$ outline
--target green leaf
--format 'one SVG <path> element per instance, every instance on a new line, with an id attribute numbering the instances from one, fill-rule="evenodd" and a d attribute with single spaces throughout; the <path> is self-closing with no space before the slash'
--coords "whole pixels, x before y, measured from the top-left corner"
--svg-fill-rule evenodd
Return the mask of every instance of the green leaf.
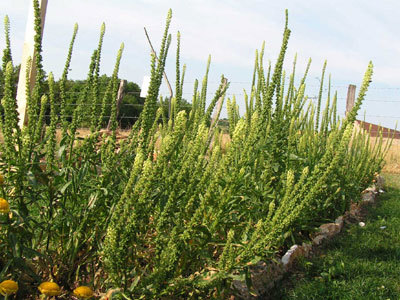
<path id="1" fill-rule="evenodd" d="M 66 150 L 67 145 L 62 145 L 59 149 L 57 153 L 57 155 L 59 158 L 62 157 Z M 64 138 L 62 141 L 63 143 Z"/>
<path id="2" fill-rule="evenodd" d="M 64 194 L 67 188 L 72 184 L 72 180 L 70 181 L 65 184 L 64 185 L 59 191 L 61 194 Z"/>

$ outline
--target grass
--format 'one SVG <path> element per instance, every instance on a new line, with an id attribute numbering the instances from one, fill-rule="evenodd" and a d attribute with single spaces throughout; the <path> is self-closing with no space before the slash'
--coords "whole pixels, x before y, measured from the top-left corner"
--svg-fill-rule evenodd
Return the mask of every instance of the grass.
<path id="1" fill-rule="evenodd" d="M 361 228 L 358 224 L 347 225 L 344 232 L 317 250 L 313 258 L 299 261 L 294 271 L 285 278 L 272 292 L 267 299 L 400 299 L 400 174 L 385 174 L 387 185 L 387 193 L 382 194 L 377 205 L 367 208 L 365 220 L 366 226 Z"/>
<path id="2" fill-rule="evenodd" d="M 386 155 L 385 160 L 385 165 L 383 171 L 389 173 L 391 173 L 400 174 L 400 141 L 396 139 Z"/>

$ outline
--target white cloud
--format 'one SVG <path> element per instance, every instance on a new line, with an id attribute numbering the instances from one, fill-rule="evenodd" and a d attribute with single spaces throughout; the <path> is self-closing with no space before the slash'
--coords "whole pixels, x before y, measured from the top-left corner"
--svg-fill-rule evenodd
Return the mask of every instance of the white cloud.
<path id="1" fill-rule="evenodd" d="M 78 22 L 80 26 L 75 53 L 73 57 L 71 76 L 75 78 L 85 78 L 92 49 L 97 45 L 98 33 L 101 22 L 105 21 L 107 26 L 104 47 L 102 71 L 111 73 L 119 44 L 123 41 L 126 47 L 121 67 L 121 75 L 134 81 L 141 82 L 143 75 L 148 73 L 149 65 L 149 48 L 143 32 L 144 25 L 148 29 L 153 43 L 157 49 L 162 35 L 167 10 L 171 7 L 173 11 L 171 31 L 174 37 L 178 29 L 182 34 L 182 61 L 188 64 L 187 81 L 202 77 L 208 53 L 212 55 L 211 81 L 214 88 L 218 83 L 220 74 L 225 74 L 233 82 L 245 82 L 251 80 L 255 49 L 260 47 L 263 40 L 267 41 L 265 59 L 274 61 L 279 51 L 284 23 L 284 9 L 289 8 L 289 27 L 293 30 L 288 50 L 286 67 L 290 69 L 294 53 L 299 53 L 299 72 L 303 71 L 309 56 L 314 60 L 310 74 L 310 85 L 317 83 L 315 77 L 320 76 L 323 60 L 328 59 L 328 72 L 332 73 L 334 81 L 343 84 L 360 82 L 369 60 L 373 60 L 375 66 L 374 83 L 378 85 L 400 86 L 400 58 L 400 22 L 397 16 L 400 6 L 397 1 L 343 1 L 298 0 L 268 1 L 254 0 L 244 1 L 222 0 L 218 1 L 182 0 L 163 1 L 159 0 L 134 1 L 122 0 L 109 1 L 105 0 L 60 0 L 49 1 L 44 40 L 45 68 L 54 71 L 56 76 L 61 73 L 74 22 Z M 25 27 L 25 18 L 30 0 L 2 0 L 0 4 L 0 18 L 6 12 L 10 15 L 12 24 L 13 46 L 14 57 L 19 60 Z M 174 42 L 171 48 L 168 73 L 171 79 L 174 78 Z M 231 84 L 234 92 L 242 90 L 240 84 Z M 0 49 L 5 44 L 0 35 Z M 191 86 L 187 86 L 187 92 L 191 91 Z"/>

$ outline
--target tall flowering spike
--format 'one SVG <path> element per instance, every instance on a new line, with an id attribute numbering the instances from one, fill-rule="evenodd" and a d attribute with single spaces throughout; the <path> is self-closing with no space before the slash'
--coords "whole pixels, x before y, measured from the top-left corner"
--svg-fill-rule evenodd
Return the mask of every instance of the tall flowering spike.
<path id="1" fill-rule="evenodd" d="M 326 135 L 329 129 L 329 116 L 330 100 L 331 82 L 331 76 L 329 73 L 328 84 L 328 92 L 327 99 L 321 122 L 321 131 Z"/>
<path id="2" fill-rule="evenodd" d="M 306 69 L 300 83 L 300 86 L 304 84 L 308 74 L 312 61 L 312 60 L 313 59 L 309 58 Z"/>
<path id="3" fill-rule="evenodd" d="M 6 45 L 6 47 L 3 51 L 2 64 L 2 68 L 3 76 L 0 76 L 0 94 L 4 94 L 3 92 L 5 81 L 4 83 L 5 78 L 5 74 L 8 62 L 12 62 L 11 50 L 10 41 L 10 24 L 8 16 L 6 15 L 4 19 L 5 39 Z M 2 120 L 0 120 L 1 124 Z"/>
<path id="4" fill-rule="evenodd" d="M 61 100 L 60 115 L 62 126 L 62 137 L 64 137 L 67 132 L 68 124 L 66 114 L 66 100 L 65 87 L 69 70 L 70 65 L 72 56 L 73 48 L 78 30 L 78 25 L 79 24 L 75 23 L 72 38 L 70 43 L 66 61 L 60 83 L 60 98 Z"/>
<path id="5" fill-rule="evenodd" d="M 142 116 L 141 125 L 141 129 L 138 140 L 140 145 L 144 150 L 147 146 L 146 141 L 148 140 L 148 136 L 155 118 L 157 107 L 157 103 L 160 86 L 161 86 L 162 78 L 164 72 L 166 59 L 171 38 L 168 32 L 172 16 L 172 10 L 170 9 L 167 16 L 165 28 L 159 55 L 157 60 L 154 53 L 151 54 L 151 77 L 148 92 L 141 116 Z"/>
<path id="6" fill-rule="evenodd" d="M 251 107 L 249 106 L 249 102 L 248 95 L 245 89 L 243 89 L 244 98 L 245 102 L 245 115 L 246 119 L 248 122 L 248 124 L 250 124 L 251 116 Z"/>
<path id="7" fill-rule="evenodd" d="M 278 122 L 279 121 L 281 112 L 282 112 L 283 108 L 284 89 L 285 85 L 285 81 L 286 73 L 284 69 L 282 73 L 281 81 L 280 85 L 281 85 L 280 91 L 277 90 L 276 92 L 277 92 L 275 105 L 274 118 L 276 118 Z"/>
<path id="8" fill-rule="evenodd" d="M 208 78 L 210 66 L 211 60 L 211 55 L 208 56 L 206 71 L 205 75 L 203 79 L 201 92 L 200 103 L 200 107 L 202 112 L 204 112 L 205 111 L 206 99 L 207 94 Z"/>
<path id="9" fill-rule="evenodd" d="M 48 97 L 45 95 L 44 94 L 41 98 L 40 110 L 39 117 L 37 121 L 36 126 L 34 140 L 35 143 L 39 142 L 42 136 L 43 130 L 44 120 L 46 109 L 46 108 L 48 101 Z"/>
<path id="10" fill-rule="evenodd" d="M 284 60 L 291 31 L 288 28 L 288 12 L 286 9 L 286 19 L 284 32 L 282 44 L 279 56 L 275 66 L 271 81 L 268 87 L 267 91 L 265 95 L 263 110 L 262 112 L 263 116 L 264 122 L 269 119 L 270 111 L 271 113 L 272 99 L 276 89 L 278 92 L 280 89 L 280 83 L 281 79 Z"/>
<path id="11" fill-rule="evenodd" d="M 371 61 L 370 61 L 364 76 L 362 84 L 360 88 L 359 93 L 357 99 L 353 108 L 347 116 L 343 125 L 344 129 L 347 125 L 347 124 L 354 123 L 355 119 L 365 97 L 365 95 L 367 91 L 372 78 L 373 70 L 373 65 Z"/>
<path id="12" fill-rule="evenodd" d="M 292 73 L 290 76 L 289 86 L 288 89 L 287 94 L 285 98 L 284 109 L 283 107 L 284 113 L 284 114 L 288 114 L 290 111 L 290 107 L 294 98 L 295 94 L 294 89 L 295 91 L 294 82 L 296 70 L 297 58 L 297 54 L 296 52 L 293 63 Z"/>
<path id="13" fill-rule="evenodd" d="M 271 61 L 269 59 L 268 63 L 268 67 L 267 76 L 265 80 L 266 84 L 266 88 L 267 90 L 269 86 L 271 73 L 272 65 Z"/>
<path id="14" fill-rule="evenodd" d="M 168 39 L 170 44 L 171 37 L 168 33 L 172 17 L 172 11 L 173 10 L 169 9 L 166 21 L 166 24 L 160 50 L 159 59 L 159 63 L 158 70 L 160 75 L 162 75 L 164 71 L 165 64 L 165 60 L 167 56 L 168 48 L 167 43 L 168 45 Z"/>
<path id="15" fill-rule="evenodd" d="M 267 80 L 265 79 L 264 68 L 264 61 L 265 45 L 265 41 L 263 41 L 261 49 L 259 54 L 258 71 L 257 69 L 258 75 L 258 89 L 260 94 L 262 94 L 263 98 L 264 102 L 266 98 L 267 83 L 268 84 L 269 82 L 269 77 Z"/>
<path id="16" fill-rule="evenodd" d="M 336 126 L 337 118 L 337 91 L 335 91 L 332 102 L 329 118 L 330 120 L 330 125 L 331 127 L 335 127 Z"/>
<path id="17" fill-rule="evenodd" d="M 175 91 L 175 97 L 177 101 L 177 103 L 179 103 L 181 99 L 179 98 L 181 97 L 180 92 L 180 33 L 178 30 L 177 37 L 177 41 L 176 60 L 176 79 L 175 86 L 176 84 Z"/>
<path id="18" fill-rule="evenodd" d="M 186 65 L 183 65 L 181 77 L 180 76 L 180 40 L 181 36 L 179 31 L 178 30 L 177 37 L 177 44 L 176 65 L 176 90 L 175 94 L 176 102 L 174 115 L 175 113 L 175 117 L 181 108 L 182 97 L 183 87 L 184 78 L 186 69 Z"/>
<path id="19" fill-rule="evenodd" d="M 112 83 L 112 93 L 111 114 L 111 129 L 115 134 L 115 130 L 116 130 L 118 125 L 117 120 L 117 105 L 116 101 L 118 89 L 118 74 L 120 63 L 120 62 L 124 48 L 124 43 L 122 43 L 118 52 L 116 61 L 112 77 L 111 79 Z M 101 116 L 99 121 L 102 121 L 101 120 L 103 116 Z M 105 107 L 105 105 L 102 106 Z"/>
<path id="20" fill-rule="evenodd" d="M 184 64 L 182 69 L 181 80 L 180 85 L 181 83 L 180 90 L 180 97 L 182 97 L 183 87 L 185 77 L 186 69 L 186 64 Z"/>
<path id="21" fill-rule="evenodd" d="M 224 248 L 224 249 L 219 259 L 218 266 L 220 269 L 224 269 L 228 271 L 229 271 L 232 266 L 233 261 L 230 261 L 231 253 L 233 250 L 232 243 L 234 239 L 234 231 L 232 228 L 228 233 L 226 242 Z"/>
<path id="22" fill-rule="evenodd" d="M 97 124 L 98 118 L 99 94 L 99 80 L 100 68 L 101 54 L 104 36 L 106 27 L 105 28 L 105 23 L 103 22 L 101 27 L 99 40 L 96 54 L 95 63 L 95 67 L 94 71 L 93 82 L 91 86 L 91 113 L 90 120 L 91 126 L 90 128 L 93 133 L 95 129 Z"/>
<path id="23" fill-rule="evenodd" d="M 102 127 L 104 123 L 107 110 L 107 106 L 111 104 L 112 105 L 114 104 L 110 102 L 113 100 L 112 97 L 114 84 L 114 80 L 110 79 L 107 85 L 107 87 L 103 96 L 101 108 L 100 117 L 98 118 L 97 131 L 99 131 Z"/>
<path id="24" fill-rule="evenodd" d="M 25 84 L 26 98 L 27 108 L 28 120 L 27 133 L 28 131 L 29 142 L 33 143 L 34 137 L 33 139 L 36 124 L 37 114 L 38 109 L 37 108 L 37 104 L 31 92 L 30 87 L 30 77 L 32 65 L 32 60 L 30 56 L 29 58 L 26 67 L 26 80 Z"/>
<path id="25" fill-rule="evenodd" d="M 258 50 L 255 50 L 255 58 L 253 70 L 253 75 L 252 79 L 251 88 L 250 90 L 253 90 L 255 88 L 256 80 L 258 65 Z"/>
<path id="26" fill-rule="evenodd" d="M 40 98 L 43 93 L 43 89 L 45 74 L 43 69 L 42 60 L 42 35 L 41 18 L 41 14 L 38 0 L 33 0 L 34 12 L 35 21 L 34 22 L 34 27 L 35 33 L 34 40 L 35 56 L 33 62 L 36 67 L 36 78 L 34 91 L 34 95 L 36 103 L 38 103 Z"/>
<path id="27" fill-rule="evenodd" d="M 95 67 L 97 54 L 97 50 L 94 50 L 92 55 L 88 73 L 85 86 L 76 104 L 75 110 L 74 110 L 72 122 L 70 124 L 71 135 L 74 136 L 76 132 L 76 130 L 80 124 L 82 120 L 83 109 L 82 106 L 83 103 L 87 98 L 89 94 L 90 90 L 93 80 L 93 74 Z M 73 138 L 70 142 L 72 143 Z"/>
<path id="28" fill-rule="evenodd" d="M 3 50 L 2 67 L 3 71 L 5 70 L 8 62 L 12 62 L 11 46 L 10 39 L 10 23 L 8 15 L 6 15 L 4 19 L 5 38 L 6 46 L 7 47 Z"/>
<path id="29" fill-rule="evenodd" d="M 320 84 L 320 88 L 318 98 L 317 108 L 316 115 L 316 119 L 315 130 L 318 131 L 319 127 L 320 110 L 321 106 L 321 102 L 323 90 L 324 77 L 327 63 L 327 61 L 325 60 L 322 71 L 321 79 Z"/>
<path id="30" fill-rule="evenodd" d="M 19 121 L 17 109 L 16 102 L 13 96 L 14 85 L 13 80 L 13 68 L 12 63 L 10 60 L 7 64 L 5 72 L 4 95 L 2 101 L 2 105 L 4 109 L 4 120 L 1 124 L 2 126 L 2 130 L 7 152 L 12 158 L 15 154 L 15 146 L 16 140 L 14 139 L 19 132 L 18 119 Z"/>
<path id="31" fill-rule="evenodd" d="M 54 81 L 54 77 L 52 72 L 50 72 L 48 81 L 49 85 L 50 112 L 50 125 L 47 129 L 46 136 L 47 134 L 46 157 L 46 162 L 49 170 L 54 163 L 56 143 L 56 135 L 57 115 L 55 109 L 55 100 L 54 85 L 55 85 Z"/>
<path id="32" fill-rule="evenodd" d="M 222 75 L 221 78 L 221 82 L 219 87 L 215 94 L 214 98 L 212 99 L 210 104 L 207 109 L 207 110 L 204 115 L 203 121 L 207 122 L 208 123 L 210 121 L 211 115 L 218 101 L 221 97 L 224 97 L 226 92 L 229 87 L 229 83 L 226 78 Z M 205 103 L 206 102 L 202 103 L 205 104 Z"/>

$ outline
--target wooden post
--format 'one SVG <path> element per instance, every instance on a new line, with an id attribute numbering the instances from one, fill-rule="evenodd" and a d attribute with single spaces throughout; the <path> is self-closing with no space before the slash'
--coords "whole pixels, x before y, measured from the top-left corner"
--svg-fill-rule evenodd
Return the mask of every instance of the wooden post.
<path id="1" fill-rule="evenodd" d="M 125 80 L 121 80 L 120 82 L 119 89 L 117 95 L 117 100 L 116 98 L 117 104 L 116 119 L 118 118 L 120 107 L 123 98 L 124 92 L 125 87 L 127 83 L 127 81 Z M 108 123 L 107 130 L 108 131 L 109 131 L 111 127 L 111 117 Z"/>
<path id="2" fill-rule="evenodd" d="M 348 87 L 347 99 L 346 106 L 346 115 L 351 111 L 354 105 L 355 101 L 356 86 L 351 84 Z"/>
<path id="3" fill-rule="evenodd" d="M 33 62 L 35 56 L 34 41 L 35 32 L 34 27 L 34 12 L 33 1 L 29 1 L 30 5 L 27 22 L 23 47 L 22 59 L 21 62 L 19 78 L 17 90 L 17 102 L 19 117 L 19 126 L 21 127 L 27 124 L 26 105 L 26 83 L 27 79 L 26 76 L 27 68 L 27 64 L 31 58 L 31 68 L 29 76 L 30 84 L 30 90 L 32 90 L 35 84 L 36 74 L 36 70 L 34 60 Z M 43 37 L 44 26 L 48 0 L 39 0 L 39 4 L 41 12 L 41 33 Z"/>

